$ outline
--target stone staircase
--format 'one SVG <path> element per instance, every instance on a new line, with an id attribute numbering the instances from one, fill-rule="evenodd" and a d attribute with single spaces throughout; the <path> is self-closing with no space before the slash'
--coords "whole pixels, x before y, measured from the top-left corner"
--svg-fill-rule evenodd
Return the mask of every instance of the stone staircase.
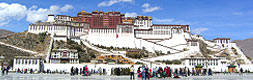
<path id="1" fill-rule="evenodd" d="M 155 44 L 156 45 L 158 45 L 172 50 L 179 51 L 180 52 L 184 50 L 180 50 L 170 47 L 160 44 L 158 44 L 158 43 L 146 40 L 145 41 Z"/>
<path id="2" fill-rule="evenodd" d="M 50 43 L 48 49 L 46 58 L 46 62 L 49 63 L 50 61 L 49 62 L 50 59 L 51 51 L 53 47 L 54 40 L 55 39 L 51 38 Z"/>
<path id="3" fill-rule="evenodd" d="M 83 44 L 84 45 L 90 48 L 99 52 L 104 53 L 110 55 L 118 55 L 122 56 L 122 57 L 130 60 L 131 61 L 136 62 L 140 62 L 146 64 L 150 64 L 150 62 L 138 59 L 133 59 L 128 57 L 124 54 L 121 54 L 115 53 L 111 51 L 104 50 L 95 46 L 91 45 L 86 39 L 81 38 L 81 40 Z"/>
<path id="4" fill-rule="evenodd" d="M 33 54 L 37 54 L 38 52 L 33 51 L 26 49 L 18 47 L 8 44 L 4 43 L 5 42 L 0 42 L 0 44 L 11 47 L 18 50 L 29 53 Z"/>
<path id="5" fill-rule="evenodd" d="M 183 45 L 188 45 L 186 44 L 177 44 L 179 45 L 169 46 L 171 47 L 175 47 Z"/>

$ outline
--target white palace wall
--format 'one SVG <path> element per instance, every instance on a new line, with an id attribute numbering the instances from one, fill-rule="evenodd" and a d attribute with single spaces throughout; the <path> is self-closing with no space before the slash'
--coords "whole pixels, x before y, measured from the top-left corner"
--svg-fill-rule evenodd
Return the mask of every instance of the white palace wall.
<path id="1" fill-rule="evenodd" d="M 108 47 L 112 47 L 110 46 L 117 47 L 121 47 L 119 48 L 125 47 L 143 49 L 141 48 L 145 47 L 145 49 L 151 52 L 155 52 L 155 50 L 160 51 L 164 52 L 162 53 L 168 53 L 166 52 L 170 51 L 170 53 L 174 53 L 178 52 L 178 50 L 182 50 L 185 48 L 187 48 L 187 42 L 185 37 L 187 36 L 182 30 L 181 33 L 180 33 L 169 35 L 167 35 L 168 38 L 165 38 L 169 40 L 165 40 L 165 39 L 160 42 L 157 42 L 158 44 L 155 44 L 143 39 L 148 36 L 152 39 L 153 38 L 158 38 L 163 39 L 166 35 L 151 37 L 150 36 L 155 36 L 153 35 L 137 35 L 141 38 L 135 38 L 134 31 L 133 31 L 129 33 L 122 33 L 121 30 L 111 29 L 90 29 L 88 35 L 86 35 L 86 40 L 87 40 L 91 43 L 97 45 L 102 45 Z M 168 48 L 167 47 L 172 47 L 175 49 L 172 49 Z M 162 46 L 158 45 L 160 44 L 163 45 L 163 46 Z M 173 36 L 170 39 L 169 37 Z M 115 36 L 118 35 L 118 37 Z M 167 46 L 165 48 L 164 46 Z M 176 48 L 177 50 L 175 50 Z"/>

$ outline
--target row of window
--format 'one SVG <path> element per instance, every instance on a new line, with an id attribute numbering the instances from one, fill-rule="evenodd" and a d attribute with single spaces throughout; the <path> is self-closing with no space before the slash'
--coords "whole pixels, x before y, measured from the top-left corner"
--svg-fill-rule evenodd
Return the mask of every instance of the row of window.
<path id="1" fill-rule="evenodd" d="M 49 31 L 52 30 L 65 30 L 66 28 L 66 26 L 47 26 L 44 25 L 40 26 L 30 26 L 30 30 L 45 30 L 43 31 L 47 30 Z"/>
<path id="2" fill-rule="evenodd" d="M 153 29 L 170 29 L 174 28 L 177 29 L 181 29 L 181 27 L 175 26 L 161 26 L 157 27 L 159 26 L 154 26 Z"/>
<path id="3" fill-rule="evenodd" d="M 204 63 L 193 63 L 195 62 L 191 63 L 192 62 L 188 63 L 192 66 L 198 66 L 196 65 L 207 66 L 205 65 L 210 66 L 218 66 L 218 63 L 206 63 L 208 64 Z"/>
<path id="4" fill-rule="evenodd" d="M 196 59 L 194 60 L 189 60 L 189 65 L 193 65 L 194 66 L 198 65 L 207 66 L 205 65 L 212 66 L 217 66 L 218 64 L 218 60 L 200 60 Z"/>
<path id="5" fill-rule="evenodd" d="M 83 32 L 82 28 L 75 28 L 75 31 L 79 32 Z"/>
<path id="6" fill-rule="evenodd" d="M 216 40 L 216 43 L 229 43 L 229 40 Z"/>
<path id="7" fill-rule="evenodd" d="M 145 20 L 136 20 L 135 24 L 138 25 L 138 24 L 142 24 L 147 25 L 148 24 L 152 24 L 151 21 Z"/>
<path id="8" fill-rule="evenodd" d="M 113 30 L 101 29 L 91 29 L 91 33 L 115 33 L 116 31 L 117 30 Z"/>
<path id="9" fill-rule="evenodd" d="M 28 64 L 26 65 L 33 64 L 38 64 L 38 59 L 16 59 L 16 63 L 14 64 Z"/>
<path id="10" fill-rule="evenodd" d="M 191 42 L 191 46 L 198 46 L 198 42 Z"/>
<path id="11" fill-rule="evenodd" d="M 147 34 L 160 35 L 169 35 L 170 33 L 170 31 L 136 31 L 137 36 L 139 34 Z"/>
<path id="12" fill-rule="evenodd" d="M 64 58 L 62 57 L 69 58 L 78 58 L 78 53 L 66 53 L 62 52 L 64 53 L 52 53 L 52 56 L 50 57 L 55 58 Z"/>

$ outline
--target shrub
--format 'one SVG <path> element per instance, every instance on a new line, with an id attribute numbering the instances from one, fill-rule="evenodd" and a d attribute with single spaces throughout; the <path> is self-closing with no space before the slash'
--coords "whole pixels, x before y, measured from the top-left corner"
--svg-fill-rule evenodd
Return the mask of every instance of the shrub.
<path id="1" fill-rule="evenodd" d="M 44 40 L 46 36 L 46 32 L 42 32 L 44 33 L 39 33 L 39 40 L 40 42 L 44 42 Z"/>
<path id="2" fill-rule="evenodd" d="M 137 62 L 134 64 L 144 64 L 141 62 Z"/>

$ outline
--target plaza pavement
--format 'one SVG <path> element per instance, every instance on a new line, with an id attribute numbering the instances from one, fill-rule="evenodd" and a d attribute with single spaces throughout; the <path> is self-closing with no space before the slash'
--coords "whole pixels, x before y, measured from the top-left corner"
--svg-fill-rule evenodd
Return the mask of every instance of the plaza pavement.
<path id="1" fill-rule="evenodd" d="M 101 76 L 97 75 L 87 76 L 83 76 L 79 75 L 75 76 L 71 76 L 68 74 L 20 74 L 10 73 L 12 74 L 1 76 L 0 75 L 0 80 L 130 80 L 129 77 L 130 76 Z M 253 78 L 253 74 L 245 74 L 241 75 L 237 74 L 231 74 L 225 75 L 221 74 L 223 75 L 206 76 L 197 76 L 187 77 L 183 77 L 179 79 L 167 78 L 151 78 L 151 80 L 252 80 Z M 137 78 L 134 80 L 141 80 L 141 78 Z"/>

